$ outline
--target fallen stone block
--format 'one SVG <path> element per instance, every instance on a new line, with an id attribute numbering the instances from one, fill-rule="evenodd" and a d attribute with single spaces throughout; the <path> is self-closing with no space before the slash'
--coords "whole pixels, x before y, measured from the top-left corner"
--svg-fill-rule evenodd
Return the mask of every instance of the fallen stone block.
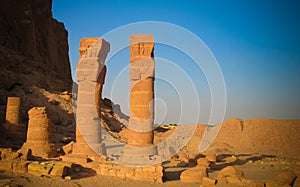
<path id="1" fill-rule="evenodd" d="M 209 166 L 209 162 L 207 158 L 201 158 L 197 159 L 197 166 L 202 166 L 207 168 Z"/>
<path id="2" fill-rule="evenodd" d="M 0 170 L 9 171 L 13 170 L 12 169 L 12 161 L 5 161 L 7 160 L 3 161 L 4 160 L 0 161 Z"/>
<path id="3" fill-rule="evenodd" d="M 62 147 L 62 149 L 66 155 L 71 154 L 73 150 L 73 146 L 74 142 L 73 141 L 68 144 Z"/>
<path id="4" fill-rule="evenodd" d="M 216 162 L 217 161 L 217 157 L 216 154 L 208 154 L 210 155 L 206 155 L 206 159 L 210 162 Z"/>
<path id="5" fill-rule="evenodd" d="M 70 174 L 71 170 L 73 164 L 69 162 L 56 162 L 53 167 L 53 168 L 50 173 L 50 176 L 60 177 L 64 177 Z"/>
<path id="6" fill-rule="evenodd" d="M 13 163 L 13 172 L 23 173 L 27 173 L 28 171 L 28 166 L 30 162 L 26 161 L 24 162 L 17 162 Z"/>
<path id="7" fill-rule="evenodd" d="M 182 172 L 180 176 L 180 181 L 186 183 L 195 183 L 202 184 L 203 180 L 203 177 L 207 177 L 207 171 L 205 167 L 193 167 L 195 168 L 190 168 Z"/>
<path id="8" fill-rule="evenodd" d="M 53 166 L 52 164 L 42 164 L 34 162 L 33 162 L 28 165 L 28 173 L 31 174 L 38 176 L 44 176 L 49 175 L 51 170 L 52 170 Z"/>
<path id="9" fill-rule="evenodd" d="M 224 168 L 217 174 L 217 184 L 222 185 L 224 185 L 230 183 L 238 185 L 242 185 L 242 181 L 241 180 L 244 176 L 243 172 L 232 166 L 228 166 Z"/>

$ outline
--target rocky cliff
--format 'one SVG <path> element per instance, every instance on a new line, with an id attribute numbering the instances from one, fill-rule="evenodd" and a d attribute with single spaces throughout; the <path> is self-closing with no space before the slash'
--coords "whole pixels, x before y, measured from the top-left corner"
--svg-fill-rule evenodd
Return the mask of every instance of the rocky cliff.
<path id="1" fill-rule="evenodd" d="M 17 96 L 21 97 L 21 122 L 27 121 L 26 112 L 29 108 L 40 103 L 35 103 L 34 99 L 26 96 L 34 91 L 33 87 L 53 92 L 58 92 L 67 90 L 71 91 L 72 87 L 72 82 L 69 58 L 68 53 L 68 43 L 67 39 L 68 35 L 63 23 L 59 22 L 52 17 L 52 0 L 2 0 L 0 8 L 0 97 L 0 122 L 3 122 L 4 118 L 5 108 L 7 96 Z"/>
<path id="2" fill-rule="evenodd" d="M 10 74 L 3 75 L 3 69 L 2 72 L 1 81 L 6 83 L 3 89 L 13 89 L 14 86 L 21 85 L 36 85 L 52 91 L 71 89 L 71 83 L 72 83 L 70 66 L 68 54 L 68 44 L 67 40 L 68 34 L 63 24 L 55 20 L 52 16 L 52 0 L 47 0 L 43 1 L 37 0 L 6 0 L 1 1 L 0 12 L 0 24 L 1 68 L 8 70 Z M 29 77 L 34 80 L 28 80 Z"/>

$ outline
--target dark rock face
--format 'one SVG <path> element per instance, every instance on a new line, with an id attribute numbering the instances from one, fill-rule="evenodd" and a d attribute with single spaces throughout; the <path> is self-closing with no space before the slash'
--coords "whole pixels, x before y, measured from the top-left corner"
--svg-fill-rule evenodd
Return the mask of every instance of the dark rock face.
<path id="1" fill-rule="evenodd" d="M 8 89 L 13 89 L 12 87 L 22 84 L 39 86 L 47 90 L 59 91 L 66 90 L 70 90 L 72 81 L 68 52 L 68 42 L 67 40 L 68 34 L 64 27 L 63 23 L 61 23 L 52 18 L 52 14 L 51 10 L 52 6 L 52 0 L 41 1 L 39 0 L 5 0 L 1 2 L 0 11 L 0 44 L 1 48 L 0 59 L 1 69 L 7 69 L 11 70 L 10 81 L 12 77 L 14 83 L 9 85 L 5 84 L 1 84 L 1 88 Z M 28 82 L 27 78 L 33 76 L 38 79 L 38 81 L 30 80 Z M 22 74 L 26 76 L 25 80 L 18 74 Z M 37 82 L 43 82 L 42 85 L 37 85 Z"/>
<path id="2" fill-rule="evenodd" d="M 72 82 L 71 73 L 68 51 L 68 34 L 63 23 L 59 22 L 52 17 L 52 0 L 2 0 L 0 8 L 0 100 L 0 137 L 2 131 L 1 126 L 5 121 L 5 113 L 8 96 L 16 96 L 21 98 L 20 124 L 27 125 L 28 119 L 27 111 L 32 107 L 41 106 L 45 106 L 45 102 L 40 101 L 47 101 L 49 98 L 42 94 L 41 90 L 49 91 L 51 93 L 58 93 L 64 91 L 72 91 Z M 59 111 L 56 107 L 55 111 Z"/>

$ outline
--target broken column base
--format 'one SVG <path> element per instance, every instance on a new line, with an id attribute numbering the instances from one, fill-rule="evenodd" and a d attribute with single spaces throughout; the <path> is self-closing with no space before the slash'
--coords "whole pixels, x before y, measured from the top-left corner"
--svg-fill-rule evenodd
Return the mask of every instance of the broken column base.
<path id="1" fill-rule="evenodd" d="M 157 156 L 157 151 L 153 145 L 152 146 L 144 147 L 136 147 L 128 145 L 125 145 L 123 155 L 118 159 L 118 163 L 129 166 L 149 166 L 154 165 L 158 163 L 161 163 L 161 158 L 158 154 Z"/>
<path id="2" fill-rule="evenodd" d="M 79 158 L 83 158 L 79 160 L 86 160 L 86 162 L 93 161 L 97 161 L 95 162 L 106 160 L 106 154 L 107 156 L 105 144 L 104 143 L 100 143 L 96 145 L 93 146 L 93 147 L 96 151 L 93 150 L 88 144 L 84 143 L 77 143 L 77 142 L 73 144 L 73 146 L 72 155 L 68 155 L 68 156 L 72 156 Z"/>
<path id="3" fill-rule="evenodd" d="M 20 150 L 21 154 L 24 150 L 25 152 L 30 149 L 31 151 L 31 155 L 35 157 L 46 158 L 53 158 L 57 156 L 58 154 L 57 150 L 57 146 L 56 145 L 51 143 L 47 144 L 43 143 L 24 143 L 21 149 Z"/>

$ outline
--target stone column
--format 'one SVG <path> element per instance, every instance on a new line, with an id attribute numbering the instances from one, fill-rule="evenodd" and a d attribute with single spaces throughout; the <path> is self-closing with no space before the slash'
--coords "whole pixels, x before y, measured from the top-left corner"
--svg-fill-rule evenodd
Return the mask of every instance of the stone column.
<path id="1" fill-rule="evenodd" d="M 26 126 L 21 124 L 20 123 L 19 119 L 20 111 L 20 107 L 21 101 L 20 97 L 8 97 L 7 101 L 6 116 L 6 121 L 4 125 L 3 123 L 4 128 L 5 136 L 12 141 L 18 145 L 20 144 L 21 145 L 24 143 L 26 134 Z"/>
<path id="2" fill-rule="evenodd" d="M 7 122 L 14 125 L 19 125 L 19 115 L 21 99 L 18 97 L 8 97 L 7 101 L 6 118 L 6 122 Z"/>
<path id="3" fill-rule="evenodd" d="M 156 154 L 155 150 L 152 148 L 153 142 L 153 133 L 154 111 L 154 65 L 153 53 L 154 47 L 154 36 L 146 34 L 135 34 L 130 36 L 130 103 L 130 113 L 128 142 L 127 149 L 131 146 L 134 147 L 145 148 L 150 148 L 141 150 L 137 149 L 133 152 L 134 148 L 127 152 L 131 152 L 131 154 L 139 154 L 143 156 L 148 156 Z"/>
<path id="4" fill-rule="evenodd" d="M 30 153 L 34 156 L 36 156 L 44 158 L 48 158 L 55 157 L 57 154 L 57 148 L 55 144 L 51 143 L 52 137 L 51 122 L 49 118 L 48 117 L 47 112 L 45 107 L 34 107 L 28 111 L 29 119 L 27 134 L 26 143 L 24 143 L 21 149 L 23 151 L 27 151 L 25 150 L 31 149 L 32 153 Z"/>
<path id="5" fill-rule="evenodd" d="M 106 72 L 106 68 L 104 64 L 107 55 L 110 49 L 110 44 L 103 39 L 99 38 L 86 38 L 81 40 L 79 52 L 81 57 L 77 65 L 76 73 L 78 84 L 78 95 L 77 102 L 76 121 L 77 125 L 76 132 L 76 142 L 73 147 L 73 155 L 85 155 L 94 160 L 101 155 L 106 155 L 105 145 L 102 143 L 100 119 L 99 118 L 101 113 L 100 108 L 102 89 L 104 82 Z"/>

